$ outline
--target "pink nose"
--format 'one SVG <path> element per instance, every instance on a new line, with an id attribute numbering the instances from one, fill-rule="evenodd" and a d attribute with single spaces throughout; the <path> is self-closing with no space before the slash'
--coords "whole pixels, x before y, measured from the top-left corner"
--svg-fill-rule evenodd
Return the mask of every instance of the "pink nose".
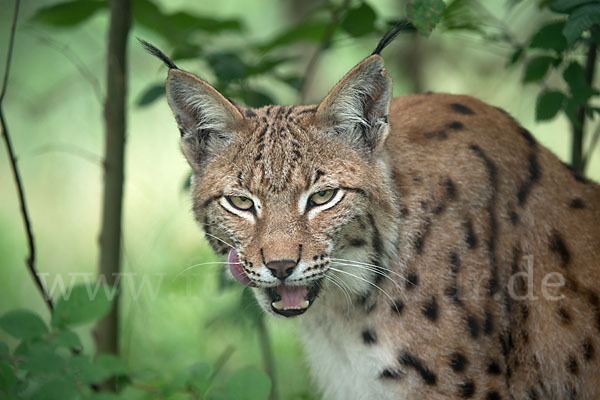
<path id="1" fill-rule="evenodd" d="M 283 281 L 293 273 L 293 271 L 297 264 L 297 262 L 293 260 L 279 260 L 275 261 L 271 261 L 265 264 L 268 269 L 269 269 L 273 276 Z"/>

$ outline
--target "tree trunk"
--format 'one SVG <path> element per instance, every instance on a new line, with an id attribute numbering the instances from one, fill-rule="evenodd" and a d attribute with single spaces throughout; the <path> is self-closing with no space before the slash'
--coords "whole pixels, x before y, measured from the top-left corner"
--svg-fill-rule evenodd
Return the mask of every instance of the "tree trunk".
<path id="1" fill-rule="evenodd" d="M 120 269 L 121 247 L 121 225 L 124 173 L 124 160 L 126 121 L 126 89 L 127 84 L 126 57 L 126 50 L 130 21 L 131 7 L 130 0 L 111 0 L 110 5 L 110 23 L 108 41 L 107 68 L 107 94 L 104 107 L 105 129 L 104 188 L 103 198 L 100 243 L 99 273 L 105 277 L 109 285 L 114 285 Z M 111 312 L 101 320 L 96 328 L 96 333 L 97 352 L 118 354 L 118 333 L 119 329 L 118 306 L 117 298 L 114 299 Z"/>

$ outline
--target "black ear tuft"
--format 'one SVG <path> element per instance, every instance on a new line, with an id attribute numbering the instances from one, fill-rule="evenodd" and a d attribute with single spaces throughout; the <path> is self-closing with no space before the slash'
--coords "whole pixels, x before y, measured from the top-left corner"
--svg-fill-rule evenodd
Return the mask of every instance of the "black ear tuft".
<path id="1" fill-rule="evenodd" d="M 178 67 L 160 50 L 159 49 L 143 39 L 137 38 L 138 41 L 149 53 L 163 61 L 169 68 L 170 69 L 178 69 Z"/>
<path id="2" fill-rule="evenodd" d="M 388 31 L 383 36 L 375 49 L 372 53 L 372 55 L 379 55 L 382 50 L 393 41 L 398 34 L 402 32 L 415 31 L 415 27 L 409 21 L 405 20 L 401 20 Z"/>

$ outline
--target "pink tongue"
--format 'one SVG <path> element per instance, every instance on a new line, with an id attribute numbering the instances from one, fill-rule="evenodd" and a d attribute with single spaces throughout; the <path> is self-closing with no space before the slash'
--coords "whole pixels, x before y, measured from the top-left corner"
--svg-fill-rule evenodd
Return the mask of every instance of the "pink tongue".
<path id="1" fill-rule="evenodd" d="M 277 293 L 281 296 L 281 300 L 283 303 L 283 308 L 301 308 L 300 303 L 306 299 L 308 292 L 308 288 L 305 286 L 291 286 L 281 285 L 276 288 Z"/>
<path id="2" fill-rule="evenodd" d="M 246 286 L 253 287 L 257 287 L 251 280 L 245 272 L 242 267 L 239 263 L 238 253 L 232 248 L 229 253 L 228 258 L 228 263 L 229 269 L 235 279 L 242 284 Z"/>

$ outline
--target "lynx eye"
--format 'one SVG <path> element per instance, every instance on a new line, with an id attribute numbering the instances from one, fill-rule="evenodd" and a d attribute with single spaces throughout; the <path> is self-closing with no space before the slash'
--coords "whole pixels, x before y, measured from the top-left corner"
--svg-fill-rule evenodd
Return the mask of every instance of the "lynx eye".
<path id="1" fill-rule="evenodd" d="M 227 196 L 226 198 L 231 205 L 236 208 L 240 210 L 244 210 L 246 211 L 251 209 L 254 205 L 253 201 L 250 199 L 246 197 L 242 196 Z"/>
<path id="2" fill-rule="evenodd" d="M 330 189 L 328 190 L 323 190 L 312 194 L 309 200 L 311 205 L 316 206 L 323 205 L 329 202 L 334 196 L 337 190 L 338 189 Z"/>

